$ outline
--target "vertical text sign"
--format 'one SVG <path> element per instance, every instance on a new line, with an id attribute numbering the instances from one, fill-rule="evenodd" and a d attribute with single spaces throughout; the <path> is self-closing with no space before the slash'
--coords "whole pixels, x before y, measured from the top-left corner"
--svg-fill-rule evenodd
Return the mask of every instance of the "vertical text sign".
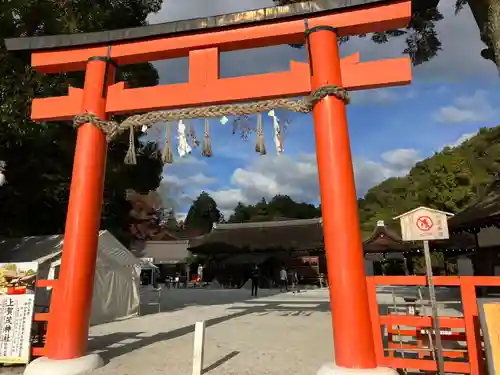
<path id="1" fill-rule="evenodd" d="M 35 294 L 25 294 L 23 295 L 0 295 L 0 363 L 13 363 L 24 364 L 29 362 L 31 354 L 31 331 Z"/>
<path id="2" fill-rule="evenodd" d="M 38 266 L 38 262 L 24 262 L 20 263 L 0 263 L 0 363 L 5 363 L 26 364 L 30 361 L 31 353 L 31 331 L 35 300 L 35 289 Z"/>

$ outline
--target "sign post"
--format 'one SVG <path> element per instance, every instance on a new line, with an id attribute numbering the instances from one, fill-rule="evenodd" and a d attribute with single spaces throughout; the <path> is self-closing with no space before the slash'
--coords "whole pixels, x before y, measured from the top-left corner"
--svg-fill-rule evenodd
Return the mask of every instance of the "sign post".
<path id="1" fill-rule="evenodd" d="M 452 214 L 424 207 L 423 206 L 403 214 L 393 219 L 400 219 L 400 221 L 403 241 L 423 241 L 424 256 L 426 268 L 426 274 L 431 304 L 435 347 L 435 354 L 438 366 L 439 374 L 444 375 L 444 361 L 443 350 L 439 325 L 439 316 L 436 298 L 429 244 L 429 240 L 448 239 L 449 235 L 447 221 L 447 217 L 452 215 Z"/>

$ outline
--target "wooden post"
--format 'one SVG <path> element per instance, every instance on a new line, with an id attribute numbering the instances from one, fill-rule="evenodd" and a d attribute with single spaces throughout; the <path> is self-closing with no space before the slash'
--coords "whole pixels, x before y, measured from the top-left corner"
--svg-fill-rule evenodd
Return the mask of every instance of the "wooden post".
<path id="1" fill-rule="evenodd" d="M 432 316 L 434 335 L 436 357 L 438 366 L 439 374 L 444 375 L 444 363 L 443 348 L 441 339 L 441 335 L 439 323 L 439 316 L 437 304 L 436 300 L 435 287 L 433 281 L 433 275 L 429 244 L 430 243 L 426 240 L 423 241 L 424 249 L 424 256 L 425 260 L 427 281 L 429 292 L 431 304 Z"/>
<path id="2" fill-rule="evenodd" d="M 313 111 L 318 169 L 322 210 L 324 237 L 327 260 L 328 274 L 335 346 L 335 361 L 338 366 L 347 368 L 368 369 L 377 367 L 368 299 L 361 234 L 359 226 L 358 209 L 345 105 L 343 101 L 329 95 L 316 104 Z M 336 85 L 342 87 L 342 82 L 336 30 L 328 26 L 318 26 L 306 31 L 308 35 L 309 61 L 311 68 L 311 91 L 325 85 Z"/>
<path id="3" fill-rule="evenodd" d="M 192 375 L 201 375 L 203 370 L 204 349 L 205 333 L 205 321 L 199 321 L 201 322 L 196 322 L 195 327 L 194 338 L 193 361 L 193 366 Z"/>
<path id="4" fill-rule="evenodd" d="M 93 125 L 88 123 L 78 129 L 74 162 L 61 263 L 62 263 L 57 286 L 53 290 L 50 311 L 50 318 L 47 335 L 46 356 L 51 359 L 61 360 L 81 357 L 86 354 L 94 280 L 105 172 L 107 146 L 106 135 Z M 92 57 L 87 63 L 83 95 L 82 112 L 91 112 L 104 120 L 106 117 L 105 107 L 107 86 L 114 80 L 114 68 L 107 57 Z"/>

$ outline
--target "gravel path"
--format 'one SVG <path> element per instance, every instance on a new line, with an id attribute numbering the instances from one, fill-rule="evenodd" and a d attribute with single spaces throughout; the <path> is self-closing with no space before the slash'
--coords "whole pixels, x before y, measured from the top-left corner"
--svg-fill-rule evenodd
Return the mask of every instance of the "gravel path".
<path id="1" fill-rule="evenodd" d="M 332 333 L 327 290 L 308 290 L 298 294 L 261 290 L 259 298 L 251 298 L 249 290 L 171 289 L 162 292 L 162 312 L 145 315 L 131 319 L 91 327 L 90 351 L 97 352 L 109 363 L 104 367 L 95 371 L 91 375 L 190 375 L 191 367 L 194 322 L 205 320 L 207 325 L 204 366 L 204 373 L 212 375 L 239 375 L 315 374 L 320 365 L 333 359 Z M 381 310 L 387 313 L 387 307 L 393 304 L 391 289 L 382 287 L 378 289 L 377 299 Z M 414 288 L 398 288 L 396 299 L 399 304 L 405 295 L 416 295 Z M 22 373 L 22 366 L 0 368 L 0 374 L 16 375 Z M 442 315 L 461 315 L 454 305 L 440 311 Z M 445 290 L 443 299 L 447 300 L 450 292 Z M 154 306 L 148 306 L 149 310 L 155 310 Z"/>
<path id="2" fill-rule="evenodd" d="M 183 375 L 190 374 L 193 342 L 193 325 L 196 321 L 205 320 L 207 324 L 205 354 L 205 372 L 212 375 L 249 374 L 314 374 L 321 364 L 332 359 L 333 349 L 327 291 L 309 291 L 298 294 L 276 294 L 262 289 L 260 298 L 249 299 L 249 290 L 170 290 L 163 293 L 164 309 L 169 311 L 94 327 L 91 332 L 93 338 L 90 343 L 92 349 L 100 352 L 109 362 L 106 366 L 92 373 L 96 375 L 124 375 L 155 374 Z"/>

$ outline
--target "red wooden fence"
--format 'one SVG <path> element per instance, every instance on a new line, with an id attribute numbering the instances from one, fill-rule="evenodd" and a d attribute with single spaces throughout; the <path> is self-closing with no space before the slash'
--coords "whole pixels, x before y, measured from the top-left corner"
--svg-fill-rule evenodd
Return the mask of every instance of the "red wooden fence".
<path id="1" fill-rule="evenodd" d="M 466 341 L 466 353 L 458 356 L 445 351 L 445 372 L 450 373 L 459 373 L 477 375 L 486 375 L 485 363 L 478 314 L 476 287 L 483 286 L 500 286 L 500 277 L 468 276 L 464 277 L 448 276 L 434 276 L 433 280 L 436 287 L 459 287 L 462 301 L 463 317 L 439 317 L 439 323 L 440 329 L 465 329 L 464 334 L 455 333 L 454 338 L 458 341 Z M 418 331 L 423 327 L 432 327 L 432 317 L 425 316 L 398 315 L 394 314 L 380 315 L 377 300 L 377 286 L 427 286 L 427 280 L 426 276 L 375 276 L 367 278 L 370 304 L 377 359 L 380 366 L 395 368 L 418 370 L 429 372 L 437 372 L 437 363 L 432 359 L 425 359 L 420 355 L 416 358 L 402 358 L 394 356 L 384 348 L 382 326 L 388 327 L 388 333 L 394 334 L 393 326 L 404 326 L 417 327 L 413 330 L 404 329 L 401 333 L 405 334 L 414 332 L 418 338 Z M 453 357 L 462 357 L 462 361 L 449 361 Z M 397 345 L 388 345 L 393 348 Z M 407 346 L 411 349 L 414 346 Z"/>
<path id="2" fill-rule="evenodd" d="M 40 342 L 37 344 L 41 345 L 46 333 L 47 326 L 49 322 L 50 314 L 50 307 L 49 312 L 45 313 L 35 313 L 33 320 L 37 327 L 38 325 L 38 337 Z M 45 288 L 49 287 L 53 288 L 57 287 L 58 280 L 44 280 L 40 279 L 36 281 L 36 288 Z M 37 357 L 44 356 L 45 354 L 43 346 L 32 346 L 32 356 Z"/>

